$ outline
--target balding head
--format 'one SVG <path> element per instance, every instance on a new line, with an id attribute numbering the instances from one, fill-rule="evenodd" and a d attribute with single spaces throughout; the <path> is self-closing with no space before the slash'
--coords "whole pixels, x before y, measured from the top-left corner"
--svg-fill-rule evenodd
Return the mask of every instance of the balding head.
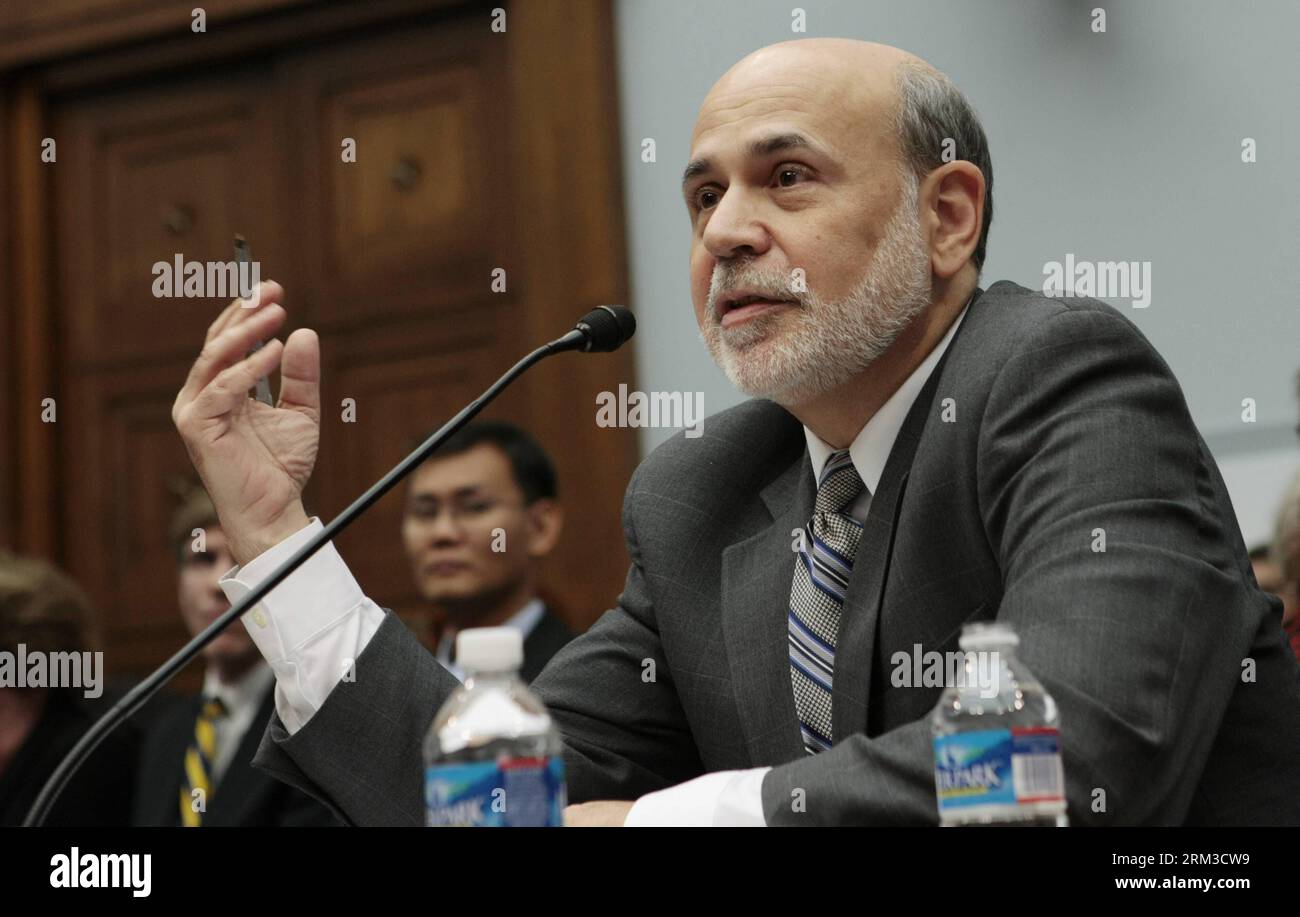
<path id="1" fill-rule="evenodd" d="M 889 46 L 846 39 L 819 38 L 786 42 L 760 49 L 731 67 L 709 91 L 699 111 L 682 186 L 693 227 L 691 263 L 692 293 L 702 332 L 714 356 L 742 390 L 790 404 L 822 392 L 867 369 L 932 301 L 935 287 L 957 280 L 973 289 L 978 270 L 971 256 L 981 246 L 980 217 L 985 189 L 980 169 L 967 162 L 947 162 L 927 110 L 960 93 L 930 65 L 910 53 Z M 757 296 L 769 302 L 743 311 L 730 307 L 735 295 Z M 978 143 L 968 144 L 972 131 L 955 131 L 958 158 L 967 145 L 982 147 L 983 135 L 975 121 Z"/>
<path id="2" fill-rule="evenodd" d="M 754 111 L 788 91 L 791 103 L 845 115 L 854 134 L 868 129 L 872 122 L 885 123 L 898 108 L 897 82 L 902 64 L 937 74 L 929 64 L 906 51 L 886 45 L 841 38 L 814 38 L 789 41 L 761 48 L 735 63 L 712 87 L 701 106 L 692 138 L 693 148 L 710 131 L 748 110 Z"/>

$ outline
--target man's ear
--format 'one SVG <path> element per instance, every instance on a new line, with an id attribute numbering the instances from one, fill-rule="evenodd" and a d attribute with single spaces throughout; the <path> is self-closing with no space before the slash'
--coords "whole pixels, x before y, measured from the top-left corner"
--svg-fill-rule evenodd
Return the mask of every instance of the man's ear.
<path id="1" fill-rule="evenodd" d="M 985 179 L 978 167 L 968 161 L 958 160 L 937 168 L 926 177 L 921 190 L 922 201 L 929 201 L 926 223 L 930 230 L 932 272 L 945 280 L 955 275 L 970 259 L 978 245 L 982 223 L 986 216 L 983 212 Z"/>
<path id="2" fill-rule="evenodd" d="M 534 558 L 540 558 L 549 554 L 558 541 L 563 527 L 563 510 L 556 500 L 545 498 L 540 498 L 527 507 L 529 539 L 528 546 L 529 555 Z"/>

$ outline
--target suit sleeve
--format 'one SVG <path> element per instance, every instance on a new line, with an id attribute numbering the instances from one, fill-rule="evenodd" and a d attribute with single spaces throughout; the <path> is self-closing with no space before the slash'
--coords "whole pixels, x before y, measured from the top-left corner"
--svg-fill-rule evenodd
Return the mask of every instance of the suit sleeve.
<path id="1" fill-rule="evenodd" d="M 562 647 L 532 684 L 556 720 L 564 740 L 566 772 L 570 802 L 604 799 L 630 800 L 702 774 L 703 769 L 661 645 L 652 597 L 644 574 L 635 525 L 638 472 L 633 476 L 623 506 L 624 539 L 632 562 L 616 606 L 604 614 L 587 632 Z"/>
<path id="2" fill-rule="evenodd" d="M 642 574 L 632 520 L 635 478 L 625 503 L 624 528 L 633 562 L 618 606 L 607 612 L 591 629 L 558 652 L 531 686 L 549 709 L 563 738 L 569 800 L 631 799 L 699 774 L 701 767 L 660 646 L 650 597 Z M 395 615 L 388 613 L 356 660 L 354 679 L 338 681 L 312 716 L 290 735 L 279 715 L 273 715 L 253 763 L 325 804 L 343 822 L 355 825 L 423 825 L 423 740 L 430 721 L 460 683 L 434 659 Z M 653 681 L 644 677 L 653 659 Z"/>
<path id="3" fill-rule="evenodd" d="M 363 826 L 423 825 L 422 748 L 424 734 L 437 711 L 460 683 L 433 658 L 398 617 L 389 612 L 356 660 L 353 679 L 339 680 L 311 719 L 290 735 L 278 713 L 272 715 L 253 764 L 320 801 L 344 824 Z"/>
<path id="4" fill-rule="evenodd" d="M 1013 625 L 1021 640 L 1019 656 L 1058 703 L 1071 824 L 1177 823 L 1182 818 L 1242 669 L 1261 611 L 1246 587 L 1231 513 L 1215 502 L 1215 472 L 1170 370 L 1131 324 L 1113 313 L 1073 309 L 1056 313 L 1031 330 L 992 384 L 980 428 L 977 477 L 983 529 L 1003 573 L 1003 593 L 996 617 Z M 763 784 L 765 815 L 769 824 L 916 824 L 937 822 L 930 727 L 924 718 L 878 736 L 854 735 L 823 754 L 774 768 Z"/>

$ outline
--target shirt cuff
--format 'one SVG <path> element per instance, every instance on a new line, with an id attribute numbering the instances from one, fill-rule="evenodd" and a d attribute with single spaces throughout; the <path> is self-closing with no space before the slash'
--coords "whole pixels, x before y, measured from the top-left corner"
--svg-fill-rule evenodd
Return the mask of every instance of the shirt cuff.
<path id="1" fill-rule="evenodd" d="M 636 801 L 623 823 L 627 827 L 765 827 L 761 791 L 763 779 L 770 767 L 751 769 L 714 772 L 642 797 Z"/>
<path id="2" fill-rule="evenodd" d="M 383 621 L 383 611 L 364 595 L 332 543 L 327 543 L 240 619 L 276 675 L 276 709 L 290 735 L 306 724 L 341 678 L 354 678 L 355 661 Z M 311 523 L 242 567 L 233 567 L 219 582 L 231 604 L 237 603 L 324 528 L 317 517 Z"/>

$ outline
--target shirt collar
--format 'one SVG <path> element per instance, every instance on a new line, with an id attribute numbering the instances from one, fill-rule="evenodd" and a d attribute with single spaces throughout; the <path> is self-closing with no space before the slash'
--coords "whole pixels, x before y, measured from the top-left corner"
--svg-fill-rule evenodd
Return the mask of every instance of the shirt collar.
<path id="1" fill-rule="evenodd" d="M 261 660 L 239 679 L 232 683 L 220 682 L 212 668 L 208 668 L 204 676 L 203 692 L 204 698 L 219 698 L 225 706 L 227 714 L 233 716 L 237 711 L 250 706 L 255 707 L 260 705 L 262 697 L 274 683 L 274 671 Z"/>
<path id="2" fill-rule="evenodd" d="M 520 631 L 525 640 L 535 628 L 545 613 L 545 606 L 539 597 L 533 597 L 523 607 L 500 625 L 504 627 L 512 627 Z M 445 662 L 451 658 L 455 637 L 450 634 L 444 634 L 439 643 L 436 653 L 438 659 Z"/>
<path id="3" fill-rule="evenodd" d="M 545 612 L 545 608 L 541 599 L 535 597 L 528 602 L 516 613 L 502 624 L 502 626 L 513 627 L 519 630 L 525 638 L 531 633 Z"/>
<path id="4" fill-rule="evenodd" d="M 949 345 L 970 306 L 970 299 L 939 342 L 901 385 L 870 419 L 850 444 L 849 451 L 851 460 L 867 491 L 874 494 L 893 445 L 911 407 Z M 820 479 L 822 469 L 832 453 L 836 451 L 805 426 L 804 430 L 815 482 Z"/>

